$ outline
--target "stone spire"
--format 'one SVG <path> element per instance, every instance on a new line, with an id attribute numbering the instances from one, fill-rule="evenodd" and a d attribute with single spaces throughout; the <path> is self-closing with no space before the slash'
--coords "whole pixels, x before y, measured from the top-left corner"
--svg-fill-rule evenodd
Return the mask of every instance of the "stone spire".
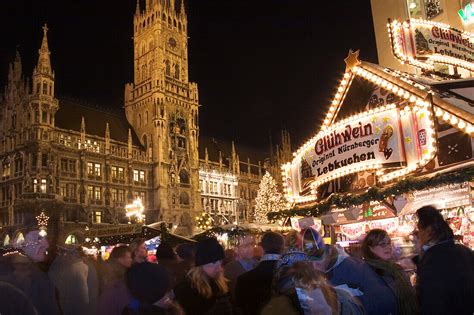
<path id="1" fill-rule="evenodd" d="M 128 130 L 128 158 L 131 159 L 132 157 L 132 135 L 130 127 Z"/>
<path id="2" fill-rule="evenodd" d="M 17 48 L 16 52 L 13 69 L 13 78 L 15 81 L 19 81 L 21 80 L 22 72 L 22 67 L 20 54 Z"/>
<path id="3" fill-rule="evenodd" d="M 105 136 L 105 148 L 106 154 L 110 154 L 110 135 L 109 124 L 107 121 L 106 125 Z"/>
<path id="4" fill-rule="evenodd" d="M 85 143 L 85 138 L 86 132 L 85 121 L 84 116 L 82 116 L 81 123 L 80 132 L 81 144 L 81 148 L 84 149 L 86 144 Z"/>
<path id="5" fill-rule="evenodd" d="M 48 45 L 47 34 L 48 28 L 46 24 L 45 24 L 42 29 L 43 29 L 43 38 L 41 47 L 38 52 L 39 54 L 38 62 L 36 68 L 35 67 L 35 72 L 40 74 L 45 75 L 53 76 L 50 59 L 50 53 Z"/>
<path id="6" fill-rule="evenodd" d="M 136 10 L 135 14 L 138 15 L 140 14 L 140 0 L 137 0 L 136 5 Z"/>

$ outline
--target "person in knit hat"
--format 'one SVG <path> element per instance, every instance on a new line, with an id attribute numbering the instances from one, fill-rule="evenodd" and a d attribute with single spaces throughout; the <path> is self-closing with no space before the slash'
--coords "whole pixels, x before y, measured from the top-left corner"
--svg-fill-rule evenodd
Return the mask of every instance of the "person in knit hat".
<path id="1" fill-rule="evenodd" d="M 172 301 L 170 293 L 171 287 L 171 279 L 169 273 L 164 267 L 153 263 L 146 262 L 133 265 L 127 276 L 127 281 L 132 297 L 131 302 L 127 305 L 122 314 L 127 315 L 147 315 L 184 314 L 182 310 L 177 304 Z"/>
<path id="2" fill-rule="evenodd" d="M 177 285 L 174 289 L 174 293 L 178 302 L 183 308 L 186 314 L 200 315 L 225 314 L 233 314 L 232 306 L 230 302 L 229 289 L 227 282 L 223 274 L 222 261 L 225 257 L 223 248 L 215 238 L 208 238 L 197 243 L 195 257 L 195 266 L 191 268 L 185 281 Z"/>

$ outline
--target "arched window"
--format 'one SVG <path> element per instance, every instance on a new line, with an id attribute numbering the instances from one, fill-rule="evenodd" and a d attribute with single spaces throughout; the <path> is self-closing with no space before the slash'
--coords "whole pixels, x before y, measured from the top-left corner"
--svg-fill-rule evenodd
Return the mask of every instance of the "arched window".
<path id="1" fill-rule="evenodd" d="M 177 64 L 175 64 L 175 68 L 174 77 L 175 79 L 179 79 L 180 75 L 179 65 Z"/>
<path id="2" fill-rule="evenodd" d="M 47 87 L 48 89 L 47 82 L 45 81 L 43 81 L 42 92 L 42 94 L 46 95 L 47 93 Z"/>
<path id="3" fill-rule="evenodd" d="M 4 239 L 3 243 L 3 247 L 4 246 L 10 245 L 10 236 L 7 234 Z"/>
<path id="4" fill-rule="evenodd" d="M 177 27 L 177 22 L 175 18 L 173 21 L 174 27 Z"/>
<path id="5" fill-rule="evenodd" d="M 165 65 L 166 71 L 165 69 L 165 74 L 169 76 L 171 75 L 170 64 L 169 60 L 167 60 L 165 61 Z"/>
<path id="6" fill-rule="evenodd" d="M 145 148 L 148 148 L 148 143 L 147 136 L 145 135 L 143 135 L 142 140 L 143 144 Z"/>
<path id="7" fill-rule="evenodd" d="M 168 17 L 168 23 L 170 27 L 172 25 L 172 21 L 170 17 Z"/>
<path id="8" fill-rule="evenodd" d="M 39 94 L 41 90 L 41 84 L 39 81 L 36 86 L 36 93 L 38 93 Z"/>
<path id="9" fill-rule="evenodd" d="M 185 184 L 189 184 L 189 176 L 187 171 L 183 169 L 183 170 L 180 171 L 179 176 L 180 179 L 180 183 Z"/>
<path id="10" fill-rule="evenodd" d="M 180 204 L 185 205 L 189 205 L 190 202 L 188 193 L 184 192 L 181 192 L 180 197 Z"/>
<path id="11" fill-rule="evenodd" d="M 78 241 L 75 235 L 73 234 L 69 234 L 71 235 L 68 235 L 65 241 L 65 244 L 78 244 Z"/>
<path id="12" fill-rule="evenodd" d="M 180 21 L 178 24 L 178 28 L 180 32 L 182 30 L 182 26 Z"/>
<path id="13" fill-rule="evenodd" d="M 21 233 L 21 232 L 17 234 L 14 244 L 16 244 L 17 245 L 25 242 L 25 239 L 23 233 Z"/>
<path id="14" fill-rule="evenodd" d="M 138 124 L 140 128 L 142 125 L 142 121 L 141 120 L 142 118 L 140 113 L 138 116 Z"/>
<path id="15" fill-rule="evenodd" d="M 149 117 L 148 111 L 146 111 L 145 116 L 145 125 L 149 124 L 148 123 Z"/>
<path id="16" fill-rule="evenodd" d="M 162 20 L 165 21 L 166 21 L 166 16 L 164 12 L 162 15 Z"/>

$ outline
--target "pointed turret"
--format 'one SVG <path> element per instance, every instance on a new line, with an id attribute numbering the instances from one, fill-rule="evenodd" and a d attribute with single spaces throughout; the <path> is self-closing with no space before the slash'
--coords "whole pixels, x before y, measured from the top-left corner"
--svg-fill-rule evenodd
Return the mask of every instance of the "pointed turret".
<path id="1" fill-rule="evenodd" d="M 136 10 L 135 14 L 138 15 L 140 14 L 140 0 L 137 0 L 136 5 Z"/>
<path id="2" fill-rule="evenodd" d="M 128 130 L 128 158 L 131 159 L 132 157 L 132 135 L 130 127 Z"/>
<path id="3" fill-rule="evenodd" d="M 42 29 L 43 29 L 43 38 L 41 47 L 38 52 L 39 54 L 38 62 L 35 71 L 44 75 L 54 76 L 51 67 L 50 57 L 50 53 L 48 45 L 47 34 L 48 28 L 46 24 L 45 24 Z"/>
<path id="4" fill-rule="evenodd" d="M 106 125 L 105 136 L 105 150 L 106 154 L 110 154 L 110 137 L 109 124 L 107 121 Z"/>
<path id="5" fill-rule="evenodd" d="M 208 166 L 209 160 L 207 147 L 205 147 L 205 165 Z"/>
<path id="6" fill-rule="evenodd" d="M 13 69 L 13 79 L 16 81 L 20 81 L 21 79 L 22 73 L 22 69 L 21 58 L 18 50 L 16 50 L 16 52 Z"/>
<path id="7" fill-rule="evenodd" d="M 42 44 L 38 52 L 39 56 L 38 58 L 38 62 L 34 69 L 33 74 L 33 94 L 39 95 L 37 94 L 48 95 L 54 98 L 54 73 L 51 67 L 50 57 L 50 53 L 48 45 L 47 34 L 48 28 L 46 24 L 43 27 L 43 37 Z"/>
<path id="8" fill-rule="evenodd" d="M 84 116 L 82 116 L 81 123 L 80 132 L 81 144 L 81 148 L 84 149 L 85 149 L 85 145 L 86 143 L 85 138 L 86 132 L 85 121 Z"/>
<path id="9" fill-rule="evenodd" d="M 220 150 L 219 153 L 219 166 L 220 170 L 222 170 L 223 164 L 222 152 Z"/>

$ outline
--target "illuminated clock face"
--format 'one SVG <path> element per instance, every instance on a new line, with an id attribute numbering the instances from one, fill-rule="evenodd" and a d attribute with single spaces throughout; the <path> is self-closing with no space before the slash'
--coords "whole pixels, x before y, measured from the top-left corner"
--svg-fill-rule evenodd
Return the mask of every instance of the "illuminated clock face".
<path id="1" fill-rule="evenodd" d="M 172 49 L 176 49 L 177 47 L 177 42 L 175 38 L 171 37 L 168 40 L 168 46 Z"/>

